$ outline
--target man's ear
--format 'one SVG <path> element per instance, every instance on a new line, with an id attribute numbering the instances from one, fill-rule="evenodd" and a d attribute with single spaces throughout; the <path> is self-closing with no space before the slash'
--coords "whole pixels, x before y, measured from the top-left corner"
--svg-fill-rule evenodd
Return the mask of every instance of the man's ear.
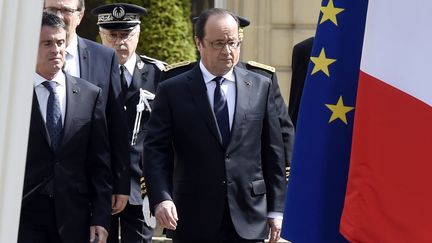
<path id="1" fill-rule="evenodd" d="M 194 38 L 194 39 L 197 50 L 200 51 L 201 49 L 202 42 L 201 41 L 196 35 Z"/>

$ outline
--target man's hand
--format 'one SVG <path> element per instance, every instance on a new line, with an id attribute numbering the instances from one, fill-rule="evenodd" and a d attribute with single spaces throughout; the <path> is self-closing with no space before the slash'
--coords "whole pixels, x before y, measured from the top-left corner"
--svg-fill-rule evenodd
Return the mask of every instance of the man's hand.
<path id="1" fill-rule="evenodd" d="M 178 218 L 175 204 L 170 200 L 165 200 L 160 203 L 156 206 L 155 213 L 156 218 L 157 222 L 161 227 L 169 229 L 174 230 L 176 229 L 177 223 Z"/>
<path id="2" fill-rule="evenodd" d="M 100 226 L 90 226 L 90 238 L 89 242 L 92 243 L 106 243 L 108 235 L 108 233 L 106 229 L 104 227 Z M 98 241 L 94 241 L 97 237 Z"/>
<path id="3" fill-rule="evenodd" d="M 282 223 L 282 219 L 279 219 L 269 218 L 268 221 L 270 229 L 269 242 L 270 243 L 275 243 L 280 239 L 280 235 Z"/>
<path id="4" fill-rule="evenodd" d="M 127 203 L 129 195 L 115 194 L 113 195 L 112 196 L 112 215 L 119 213 L 124 209 Z"/>

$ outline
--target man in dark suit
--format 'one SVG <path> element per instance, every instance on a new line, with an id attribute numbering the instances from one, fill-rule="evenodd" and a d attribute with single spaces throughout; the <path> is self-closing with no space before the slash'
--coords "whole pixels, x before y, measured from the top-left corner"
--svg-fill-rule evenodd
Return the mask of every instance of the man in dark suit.
<path id="1" fill-rule="evenodd" d="M 275 97 L 275 101 L 279 118 L 284 145 L 284 149 L 287 172 L 289 172 L 289 169 L 294 139 L 294 126 L 288 113 L 288 109 L 284 100 L 281 94 L 279 86 L 275 68 L 264 64 L 253 61 L 243 62 L 239 61 L 236 65 L 240 67 L 267 77 L 272 81 L 272 88 L 274 89 Z M 184 61 L 182 62 L 176 63 L 166 66 L 162 75 L 162 81 L 192 69 L 197 62 L 195 61 Z M 250 21 L 242 16 L 236 16 L 239 20 L 239 37 L 242 42 L 244 38 L 243 29 L 250 25 Z M 197 17 L 193 19 L 193 23 L 196 23 Z"/>
<path id="2" fill-rule="evenodd" d="M 152 114 L 148 123 L 149 128 L 144 147 L 145 174 L 151 207 L 159 224 L 168 230 L 167 235 L 173 237 L 173 242 L 263 242 L 270 230 L 270 242 L 278 241 L 284 204 L 285 180 L 285 165 L 282 138 L 270 80 L 263 76 L 235 66 L 239 52 L 238 20 L 234 15 L 222 9 L 210 9 L 201 14 L 197 21 L 195 42 L 201 57 L 200 63 L 191 70 L 159 84 L 154 103 Z"/>
<path id="3" fill-rule="evenodd" d="M 123 84 L 124 105 L 127 113 L 128 137 L 130 142 L 135 135 L 134 145 L 130 148 L 131 166 L 131 191 L 128 202 L 124 210 L 118 214 L 112 216 L 111 226 L 109 234 L 108 242 L 112 243 L 119 242 L 119 227 L 120 225 L 121 243 L 151 243 L 153 234 L 153 229 L 144 222 L 144 218 L 142 210 L 143 200 L 141 196 L 140 180 L 143 174 L 143 166 L 142 162 L 143 152 L 143 142 L 147 131 L 146 123 L 149 117 L 154 94 L 156 90 L 164 64 L 160 61 L 145 56 L 141 56 L 135 53 L 139 39 L 140 33 L 140 16 L 147 13 L 146 9 L 136 5 L 121 3 L 115 3 L 106 5 L 100 6 L 92 10 L 93 14 L 99 16 L 98 20 L 99 31 L 103 45 L 115 49 L 120 65 L 121 80 Z M 141 113 L 141 121 L 136 121 L 140 117 L 137 112 L 137 106 L 140 102 L 140 89 L 146 90 L 148 97 L 146 97 L 147 103 L 143 103 L 143 109 Z M 123 14 L 114 18 L 110 17 L 106 17 L 117 11 Z M 149 107 L 145 107 L 148 103 Z"/>
<path id="4" fill-rule="evenodd" d="M 294 126 L 296 126 L 298 113 L 304 84 L 306 77 L 312 48 L 313 44 L 314 37 L 311 37 L 301 42 L 296 44 L 293 49 L 292 58 L 292 75 L 291 82 L 289 108 L 289 114 L 292 119 Z"/>
<path id="5" fill-rule="evenodd" d="M 112 213 L 115 214 L 123 210 L 126 205 L 130 191 L 130 165 L 129 148 L 127 136 L 126 116 L 122 104 L 120 76 L 118 66 L 118 61 L 115 52 L 111 49 L 92 41 L 79 37 L 76 32 L 76 29 L 84 15 L 85 5 L 84 0 L 45 0 L 44 5 L 44 11 L 51 12 L 57 15 L 64 20 L 67 29 L 68 37 L 66 52 L 66 63 L 64 68 L 66 72 L 74 76 L 88 80 L 102 89 L 102 101 L 105 108 L 109 133 L 109 139 L 113 178 L 113 195 L 112 199 L 113 211 Z"/>
<path id="6" fill-rule="evenodd" d="M 65 52 L 66 34 L 64 22 L 55 15 L 44 13 L 40 38 L 35 79 L 34 80 L 35 91 L 33 101 L 29 136 L 18 242 L 23 243 L 41 242 L 50 243 L 61 243 L 92 242 L 98 237 L 100 242 L 105 242 L 111 211 L 110 199 L 112 194 L 109 148 L 107 141 L 107 135 L 106 121 L 101 100 L 103 95 L 101 89 L 84 80 L 63 73 L 61 69 L 63 65 Z"/>

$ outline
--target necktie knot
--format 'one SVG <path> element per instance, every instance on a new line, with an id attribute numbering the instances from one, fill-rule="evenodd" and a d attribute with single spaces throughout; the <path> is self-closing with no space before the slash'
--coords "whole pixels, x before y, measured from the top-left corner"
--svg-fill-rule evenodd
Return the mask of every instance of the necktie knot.
<path id="1" fill-rule="evenodd" d="M 56 88 L 55 90 L 56 84 L 57 83 L 50 81 L 45 81 L 42 83 L 45 87 L 50 93 L 51 94 L 56 94 Z"/>
<path id="2" fill-rule="evenodd" d="M 223 85 L 222 84 L 224 80 L 225 79 L 221 76 L 218 76 L 214 78 L 213 81 L 215 81 L 217 86 Z"/>

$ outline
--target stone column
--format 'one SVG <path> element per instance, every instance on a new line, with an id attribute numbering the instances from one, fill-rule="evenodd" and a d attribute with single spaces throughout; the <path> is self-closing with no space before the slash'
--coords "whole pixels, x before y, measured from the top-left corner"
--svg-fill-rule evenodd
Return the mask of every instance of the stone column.
<path id="1" fill-rule="evenodd" d="M 23 184 L 29 125 L 33 88 L 33 78 L 35 69 L 40 30 L 43 0 L 0 0 L 0 54 L 0 170 L 0 242 L 16 242 L 18 229 Z"/>

